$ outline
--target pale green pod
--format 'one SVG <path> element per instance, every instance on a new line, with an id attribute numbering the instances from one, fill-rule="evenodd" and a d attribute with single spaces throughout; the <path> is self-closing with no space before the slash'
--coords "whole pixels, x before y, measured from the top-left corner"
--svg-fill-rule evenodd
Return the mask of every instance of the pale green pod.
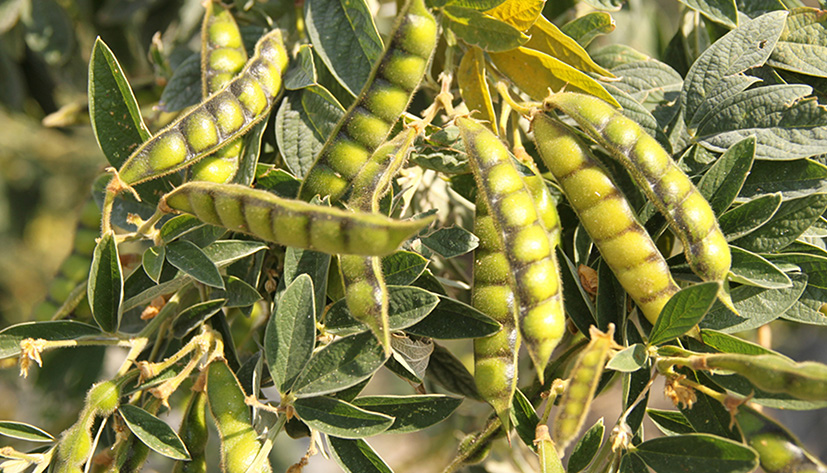
<path id="1" fill-rule="evenodd" d="M 287 68 L 288 57 L 279 29 L 265 35 L 258 41 L 254 55 L 237 76 L 216 92 L 145 142 L 132 153 L 118 171 L 121 181 L 129 186 L 162 176 L 191 165 L 242 135 L 266 116 L 281 91 L 281 75 Z M 258 91 L 264 92 L 264 102 Z"/>
<path id="2" fill-rule="evenodd" d="M 763 414 L 745 405 L 740 405 L 735 416 L 746 443 L 757 452 L 762 469 L 767 473 L 827 473 L 827 466 L 812 454 L 808 452 L 798 439 L 779 423 Z"/>
<path id="3" fill-rule="evenodd" d="M 554 443 L 549 434 L 548 428 L 545 424 L 541 424 L 536 427 L 534 443 L 536 447 L 539 458 L 540 468 L 540 473 L 563 473 L 566 471 L 562 464 L 560 457 Z"/>
<path id="4" fill-rule="evenodd" d="M 310 204 L 302 201 L 281 198 L 267 191 L 253 189 L 243 185 L 202 182 L 189 182 L 162 197 L 159 207 L 165 211 L 175 210 L 191 214 L 208 223 L 251 235 L 282 245 L 315 250 L 332 254 L 358 254 L 368 256 L 381 256 L 393 252 L 404 241 L 432 222 L 433 218 L 410 221 L 399 221 L 381 215 Z"/>
<path id="5" fill-rule="evenodd" d="M 633 210 L 608 173 L 594 157 L 586 145 L 562 124 L 544 114 L 538 114 L 531 120 L 539 154 L 568 199 L 586 231 L 591 237 L 605 261 L 623 287 L 640 308 L 645 317 L 654 324 L 666 303 L 680 289 L 671 277 L 667 263 L 646 231 L 638 221 Z"/>
<path id="6" fill-rule="evenodd" d="M 687 260 L 693 271 L 704 281 L 725 282 L 730 270 L 731 255 L 714 213 L 709 204 L 700 194 L 692 182 L 677 166 L 666 151 L 634 121 L 627 118 L 603 100 L 592 96 L 569 92 L 563 92 L 547 97 L 544 103 L 546 109 L 558 109 L 576 121 L 585 132 L 605 148 L 628 169 L 649 198 L 666 218 L 672 229 L 683 243 Z M 731 308 L 731 300 L 723 285 L 718 297 Z"/>
<path id="7" fill-rule="evenodd" d="M 173 469 L 173 473 L 207 473 L 206 450 L 209 434 L 209 430 L 206 419 L 207 399 L 205 390 L 193 391 L 193 392 L 183 414 L 183 418 L 179 430 L 179 435 L 191 457 L 191 461 L 177 461 Z"/>
<path id="8" fill-rule="evenodd" d="M 536 367 L 540 379 L 552 352 L 563 336 L 565 324 L 562 288 L 556 254 L 530 191 L 514 165 L 506 147 L 492 132 L 475 121 L 459 117 L 456 121 L 467 151 L 469 165 L 474 173 L 479 195 L 487 205 L 509 265 L 509 282 L 514 293 L 518 312 L 520 334 Z"/>
<path id="9" fill-rule="evenodd" d="M 437 33 L 436 21 L 425 5 L 424 0 L 409 0 L 401 10 L 384 52 L 374 66 L 366 83 L 359 95 L 333 130 L 306 176 L 300 188 L 300 199 L 309 200 L 315 195 L 329 196 L 334 203 L 341 198 L 374 151 L 385 141 L 394 124 L 406 110 L 425 73 L 436 45 Z"/>

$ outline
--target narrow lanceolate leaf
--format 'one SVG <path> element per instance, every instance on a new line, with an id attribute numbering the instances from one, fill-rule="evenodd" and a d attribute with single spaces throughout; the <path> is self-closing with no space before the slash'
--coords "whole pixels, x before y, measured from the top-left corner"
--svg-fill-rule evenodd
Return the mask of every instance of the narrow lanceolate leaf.
<path id="1" fill-rule="evenodd" d="M 305 3 L 304 15 L 308 34 L 317 52 L 329 69 L 344 87 L 355 96 L 359 93 L 370 74 L 372 66 L 381 54 L 384 48 L 368 6 L 364 0 L 347 1 L 337 0 L 312 0 Z"/>
<path id="2" fill-rule="evenodd" d="M 541 15 L 527 33 L 532 37 L 525 45 L 525 47 L 537 50 L 553 57 L 583 72 L 596 74 L 603 77 L 615 77 L 612 73 L 599 65 L 592 59 L 582 46 Z"/>
<path id="3" fill-rule="evenodd" d="M 117 332 L 120 322 L 122 310 L 121 304 L 123 300 L 123 276 L 119 258 L 117 245 L 113 233 L 109 232 L 102 236 L 95 248 L 93 259 L 90 269 L 87 295 L 94 319 L 105 332 Z"/>
<path id="4" fill-rule="evenodd" d="M 308 274 L 313 282 L 316 313 L 317 320 L 326 304 L 327 282 L 331 259 L 330 255 L 315 251 L 288 247 L 285 252 L 283 272 L 275 296 L 276 302 L 280 300 L 287 286 L 302 274 Z"/>
<path id="5" fill-rule="evenodd" d="M 758 467 L 758 459 L 755 451 L 741 443 L 706 434 L 688 434 L 676 436 L 655 438 L 638 445 L 635 454 L 657 473 L 673 473 L 678 470 L 711 473 L 749 473 Z"/>
<path id="6" fill-rule="evenodd" d="M 820 77 L 827 77 L 827 16 L 825 16 L 824 11 L 813 8 L 796 8 L 791 11 L 786 22 L 786 27 L 773 51 L 768 63 L 774 67 Z"/>
<path id="7" fill-rule="evenodd" d="M 609 13 L 603 12 L 591 12 L 561 26 L 561 31 L 565 34 L 578 42 L 584 48 L 588 46 L 597 36 L 610 33 L 615 30 L 616 25 L 614 20 Z"/>
<path id="8" fill-rule="evenodd" d="M 373 449 L 362 439 L 351 440 L 329 436 L 328 440 L 333 458 L 346 473 L 394 473 L 391 469 Z"/>
<path id="9" fill-rule="evenodd" d="M 424 245 L 446 258 L 451 258 L 462 255 L 474 250 L 479 245 L 479 238 L 469 231 L 457 226 L 440 228 L 431 234 L 420 239 Z"/>
<path id="10" fill-rule="evenodd" d="M 534 443 L 536 426 L 540 423 L 540 419 L 531 403 L 519 389 L 515 389 L 514 395 L 511 402 L 511 409 L 509 410 L 510 420 L 513 424 L 515 431 L 526 446 L 536 451 L 536 447 Z"/>
<path id="11" fill-rule="evenodd" d="M 0 434 L 7 437 L 36 442 L 50 442 L 54 440 L 53 436 L 47 432 L 33 425 L 20 422 L 8 421 L 0 421 Z"/>
<path id="12" fill-rule="evenodd" d="M 737 247 L 731 246 L 732 255 L 731 278 L 734 282 L 771 289 L 775 289 L 792 287 L 792 282 L 788 276 L 778 267 L 759 255 Z"/>
<path id="13" fill-rule="evenodd" d="M 736 27 L 738 22 L 738 13 L 735 0 L 678 0 L 694 10 L 698 11 L 711 20 L 731 28 Z"/>
<path id="14" fill-rule="evenodd" d="M 424 271 L 430 261 L 417 253 L 406 251 L 398 251 L 382 258 L 382 271 L 387 285 L 408 285 L 415 281 Z"/>
<path id="15" fill-rule="evenodd" d="M 97 37 L 90 59 L 88 88 L 90 117 L 93 130 L 100 146 L 108 162 L 114 167 L 119 168 L 137 146 L 150 137 L 150 133 L 143 122 L 137 102 L 119 64 L 109 48 L 101 39 Z"/>
<path id="16" fill-rule="evenodd" d="M 388 296 L 389 330 L 400 330 L 405 329 L 417 323 L 430 314 L 440 301 L 438 296 L 421 288 L 409 286 L 388 286 Z M 343 336 L 370 330 L 367 325 L 353 318 L 344 299 L 340 300 L 330 306 L 325 315 L 324 321 L 326 331 L 336 335 Z"/>
<path id="17" fill-rule="evenodd" d="M 518 29 L 507 23 L 471 8 L 449 5 L 444 8 L 443 15 L 449 20 L 448 24 L 451 30 L 460 38 L 467 43 L 489 52 L 499 52 L 511 50 L 525 43 L 529 38 Z"/>
<path id="18" fill-rule="evenodd" d="M 722 232 L 725 234 L 727 241 L 731 241 L 753 232 L 770 220 L 777 211 L 782 203 L 782 196 L 779 194 L 770 194 L 752 200 L 734 208 L 719 216 L 719 222 Z"/>
<path id="19" fill-rule="evenodd" d="M 702 196 L 707 199 L 716 215 L 723 213 L 732 203 L 739 194 L 752 166 L 755 153 L 755 137 L 748 137 L 732 146 L 722 155 L 704 175 L 698 185 L 698 189 Z"/>
<path id="20" fill-rule="evenodd" d="M 315 303 L 313 293 L 313 282 L 308 274 L 301 274 L 287 287 L 267 325 L 264 340 L 264 350 L 270 373 L 279 392 L 283 394 L 290 390 L 295 379 L 310 359 L 315 343 Z"/>
<path id="21" fill-rule="evenodd" d="M 310 427 L 326 434 L 347 439 L 356 439 L 376 435 L 387 430 L 394 421 L 394 417 L 363 409 L 341 400 L 330 397 L 321 396 L 299 399 L 295 401 L 294 406 L 301 420 Z"/>
<path id="22" fill-rule="evenodd" d="M 173 459 L 186 461 L 190 460 L 190 456 L 182 441 L 170 426 L 152 414 L 138 407 L 129 404 L 121 406 L 118 410 L 131 432 L 150 448 L 160 454 Z"/>
<path id="23" fill-rule="evenodd" d="M 483 313 L 469 305 L 448 297 L 440 295 L 438 304 L 429 315 L 415 325 L 408 327 L 406 331 L 412 334 L 439 339 L 455 339 L 484 337 L 498 332 L 501 328 L 500 324 Z"/>
<path id="24" fill-rule="evenodd" d="M 472 117 L 486 123 L 491 130 L 497 133 L 496 118 L 486 76 L 485 62 L 482 50 L 473 46 L 464 54 L 457 71 L 457 80 L 461 96 L 467 107 Z"/>
<path id="25" fill-rule="evenodd" d="M 305 366 L 293 385 L 293 393 L 298 398 L 318 396 L 338 391 L 357 384 L 370 376 L 383 365 L 387 358 L 383 348 L 373 334 L 369 332 L 359 334 L 336 340 L 314 354 Z"/>
<path id="26" fill-rule="evenodd" d="M 19 355 L 21 351 L 20 341 L 27 338 L 40 339 L 50 341 L 73 340 L 85 337 L 100 335 L 101 331 L 98 327 L 75 321 L 65 320 L 59 321 L 25 322 L 7 327 L 0 331 L 0 359 Z"/>
<path id="27" fill-rule="evenodd" d="M 166 254 L 166 258 L 169 263 L 194 279 L 209 286 L 220 288 L 224 289 L 224 282 L 216 266 L 205 253 L 192 242 L 185 240 L 178 240 L 167 245 Z"/>
<path id="28" fill-rule="evenodd" d="M 677 338 L 699 323 L 708 312 L 715 300 L 720 284 L 716 282 L 707 282 L 684 288 L 672 297 L 667 303 L 650 334 L 650 345 L 656 345 Z"/>
<path id="29" fill-rule="evenodd" d="M 670 436 L 693 433 L 696 431 L 683 414 L 679 411 L 673 411 L 653 409 L 647 409 L 646 413 L 659 430 L 665 434 Z"/>
<path id="30" fill-rule="evenodd" d="M 153 281 L 157 283 L 159 282 L 165 259 L 165 246 L 153 246 L 144 251 L 142 258 L 142 265 L 146 273 Z"/>
<path id="31" fill-rule="evenodd" d="M 595 456 L 602 442 L 605 428 L 603 418 L 600 418 L 592 427 L 588 429 L 575 446 L 571 454 L 567 467 L 567 473 L 577 473 L 585 469 Z"/>
<path id="32" fill-rule="evenodd" d="M 827 166 L 815 160 L 809 159 L 779 162 L 759 161 L 755 162 L 739 195 L 739 200 L 748 200 L 758 196 L 779 192 L 784 200 L 793 199 L 810 195 L 827 193 Z"/>
<path id="33" fill-rule="evenodd" d="M 173 336 L 180 338 L 186 335 L 196 328 L 200 326 L 208 319 L 217 313 L 227 300 L 222 298 L 203 302 L 189 306 L 180 313 L 175 320 L 172 329 Z"/>
<path id="34" fill-rule="evenodd" d="M 432 395 L 393 396 L 367 396 L 358 398 L 353 401 L 354 405 L 372 412 L 384 414 L 395 419 L 392 425 L 384 433 L 408 433 L 418 431 L 440 422 L 450 416 L 462 402 L 462 398 L 434 394 Z"/>
<path id="35" fill-rule="evenodd" d="M 761 253 L 771 253 L 784 248 L 791 243 L 812 225 L 827 209 L 827 194 L 816 194 L 810 196 L 783 202 L 770 220 L 759 228 L 745 236 L 735 240 L 734 244 L 748 250 Z"/>

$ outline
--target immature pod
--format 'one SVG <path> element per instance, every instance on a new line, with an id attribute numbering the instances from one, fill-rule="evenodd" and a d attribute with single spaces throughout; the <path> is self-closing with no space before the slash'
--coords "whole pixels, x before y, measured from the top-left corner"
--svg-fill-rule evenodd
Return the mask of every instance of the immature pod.
<path id="1" fill-rule="evenodd" d="M 241 33 L 230 11 L 216 1 L 209 1 L 206 5 L 206 11 L 201 33 L 202 45 L 201 51 L 202 91 L 202 98 L 205 99 L 210 95 L 217 92 L 242 70 L 247 60 L 247 53 L 244 47 Z M 236 138 L 211 155 L 194 164 L 191 171 L 191 180 L 198 180 L 214 182 L 228 182 L 234 177 L 238 170 L 243 144 L 243 138 Z"/>
<path id="2" fill-rule="evenodd" d="M 827 473 L 827 466 L 817 458 L 807 451 L 793 435 L 777 422 L 747 406 L 738 406 L 736 418 L 746 443 L 758 453 L 761 466 L 766 473 Z"/>
<path id="3" fill-rule="evenodd" d="M 650 199 L 669 222 L 672 229 L 682 241 L 688 263 L 694 272 L 705 281 L 725 282 L 731 266 L 731 256 L 729 248 L 712 209 L 687 176 L 682 172 L 664 149 L 634 121 L 626 117 L 603 100 L 592 96 L 567 92 L 552 95 L 545 99 L 544 106 L 548 109 L 559 109 L 578 123 L 585 132 L 605 148 L 632 173 L 635 179 Z M 722 286 L 720 299 L 731 306 L 730 298 Z"/>
<path id="4" fill-rule="evenodd" d="M 555 247 L 561 244 L 561 225 L 559 216 L 552 196 L 545 184 L 542 176 L 535 171 L 534 175 L 524 177 L 525 184 L 532 196 L 540 218 L 549 234 L 550 244 Z"/>
<path id="5" fill-rule="evenodd" d="M 159 208 L 167 212 L 175 210 L 193 215 L 205 222 L 255 236 L 261 239 L 282 245 L 315 250 L 332 254 L 356 254 L 370 256 L 379 256 L 391 253 L 404 241 L 432 222 L 433 218 L 410 221 L 395 220 L 381 215 L 310 204 L 302 201 L 280 198 L 269 192 L 250 188 L 242 185 L 201 182 L 191 182 L 182 185 L 164 196 L 159 204 Z"/>
<path id="6" fill-rule="evenodd" d="M 390 335 L 388 317 L 388 292 L 382 272 L 381 259 L 375 256 L 339 255 L 339 268 L 345 290 L 345 299 L 352 316 L 368 325 L 382 344 L 386 351 L 390 353 Z M 391 180 L 405 162 L 411 146 L 419 132 L 414 128 L 409 128 L 398 134 L 394 139 L 379 147 L 354 180 L 353 193 L 348 201 L 348 207 L 354 210 L 379 213 L 379 201 L 390 187 Z"/>
<path id="7" fill-rule="evenodd" d="M 548 428 L 545 424 L 541 424 L 536 427 L 534 444 L 536 445 L 540 464 L 540 473 L 563 473 L 566 471 L 563 466 L 557 450 L 549 434 Z"/>
<path id="8" fill-rule="evenodd" d="M 425 5 L 424 0 L 409 0 L 401 10 L 384 52 L 375 65 L 361 93 L 337 124 L 302 183 L 299 198 L 309 201 L 315 194 L 328 195 L 334 203 L 345 193 L 351 182 L 368 160 L 374 150 L 385 141 L 394 124 L 407 108 L 425 73 L 436 45 L 437 33 L 436 21 Z"/>
<path id="9" fill-rule="evenodd" d="M 207 368 L 206 383 L 206 391 L 209 408 L 216 425 L 221 444 L 221 460 L 222 470 L 226 473 L 245 473 L 256 457 L 262 446 L 252 425 L 252 419 L 249 406 L 244 403 L 245 394 L 240 383 L 225 361 L 221 359 L 212 361 Z M 260 470 L 252 473 L 268 472 L 272 471 L 269 461 L 265 461 L 264 467 Z"/>
<path id="10" fill-rule="evenodd" d="M 578 357 L 571 371 L 567 386 L 560 400 L 558 409 L 553 422 L 554 440 L 559 450 L 563 451 L 579 432 L 587 415 L 610 352 L 614 334 L 614 325 L 610 324 L 606 333 L 601 332 L 594 325 L 590 327 L 590 341 Z"/>
<path id="11" fill-rule="evenodd" d="M 556 254 L 550 242 L 549 234 L 538 214 L 537 208 L 532 196 L 510 157 L 507 149 L 492 132 L 475 121 L 465 118 L 457 118 L 457 122 L 468 156 L 468 161 L 477 182 L 478 194 L 486 203 L 498 236 L 502 245 L 509 269 L 509 280 L 518 312 L 520 333 L 541 379 L 543 371 L 552 352 L 563 336 L 565 326 L 562 290 Z"/>
<path id="12" fill-rule="evenodd" d="M 207 395 L 203 389 L 199 391 L 193 391 L 184 413 L 182 422 L 179 431 L 179 435 L 191 457 L 191 461 L 177 461 L 172 473 L 207 473 L 206 452 L 206 447 L 209 436 L 209 432 L 206 420 L 206 409 Z"/>
<path id="13" fill-rule="evenodd" d="M 562 124 L 542 113 L 533 116 L 532 124 L 539 154 L 558 183 L 578 216 L 580 221 L 622 286 L 637 304 L 646 318 L 654 324 L 666 303 L 679 289 L 670 274 L 668 265 L 647 232 L 638 221 L 633 210 L 608 173 L 592 155 L 587 146 Z"/>
<path id="14" fill-rule="evenodd" d="M 282 74 L 287 68 L 288 56 L 279 30 L 275 30 L 261 37 L 256 46 L 254 55 L 247 63 L 242 72 L 222 88 L 152 137 L 133 152 L 118 171 L 120 178 L 125 184 L 132 185 L 168 174 L 193 164 L 198 160 L 212 153 L 230 141 L 242 135 L 255 124 L 265 118 L 282 89 Z"/>

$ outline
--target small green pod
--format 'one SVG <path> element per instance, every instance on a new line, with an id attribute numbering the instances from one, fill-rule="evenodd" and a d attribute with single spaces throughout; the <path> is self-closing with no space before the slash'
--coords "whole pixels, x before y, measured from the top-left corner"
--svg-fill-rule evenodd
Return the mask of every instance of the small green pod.
<path id="1" fill-rule="evenodd" d="M 281 90 L 281 75 L 287 68 L 288 56 L 279 30 L 275 30 L 261 37 L 256 46 L 255 54 L 238 75 L 216 92 L 145 142 L 130 155 L 118 171 L 121 181 L 129 186 L 165 175 L 191 165 L 242 135 L 254 125 L 266 117 Z M 262 108 L 260 100 L 255 101 L 244 95 L 252 79 L 266 95 L 266 106 Z"/>
<path id="2" fill-rule="evenodd" d="M 520 333 L 542 382 L 542 374 L 552 352 L 563 336 L 565 325 L 564 310 L 558 262 L 549 233 L 539 215 L 530 191 L 517 170 L 506 147 L 489 129 L 470 119 L 459 117 L 456 121 L 465 145 L 469 163 L 475 178 L 479 195 L 487 205 L 509 266 L 509 284 L 515 296 Z M 517 212 L 517 206 L 522 201 L 524 212 Z"/>
<path id="3" fill-rule="evenodd" d="M 572 368 L 567 386 L 559 401 L 558 408 L 553 423 L 553 437 L 558 449 L 562 452 L 578 434 L 581 429 L 587 415 L 609 355 L 613 340 L 614 332 L 614 325 L 610 324 L 606 333 L 601 332 L 594 326 L 590 326 L 590 341 L 580 354 Z"/>
<path id="4" fill-rule="evenodd" d="M 644 192 L 666 218 L 672 229 L 683 243 L 687 260 L 693 271 L 704 281 L 725 282 L 730 270 L 731 255 L 711 206 L 700 194 L 689 178 L 677 166 L 666 151 L 634 121 L 627 118 L 605 101 L 592 96 L 569 92 L 563 92 L 547 97 L 543 106 L 548 110 L 557 109 L 574 119 L 584 131 L 606 149 L 616 159 L 628 169 Z M 731 300 L 723 285 L 718 295 L 720 300 L 731 307 Z"/>
<path id="5" fill-rule="evenodd" d="M 767 473 L 827 473 L 827 466 L 804 448 L 797 438 L 781 425 L 772 419 L 757 411 L 747 406 L 742 405 L 738 407 L 735 417 L 746 442 L 751 447 L 758 453 L 761 468 Z"/>
<path id="6" fill-rule="evenodd" d="M 539 154 L 568 199 L 586 231 L 591 237 L 605 261 L 623 287 L 637 304 L 646 318 L 654 324 L 666 303 L 680 289 L 671 277 L 667 263 L 646 231 L 638 221 L 633 210 L 609 175 L 584 144 L 564 125 L 541 113 L 534 116 L 532 125 Z"/>
<path id="7" fill-rule="evenodd" d="M 92 447 L 93 439 L 91 433 L 91 429 L 95 417 L 94 413 L 88 409 L 84 409 L 81 413 L 77 422 L 63 432 L 57 445 L 53 471 L 56 473 L 77 473 L 83 471 L 83 465 L 88 460 L 92 453 Z"/>
<path id="8" fill-rule="evenodd" d="M 549 434 L 548 427 L 544 424 L 536 426 L 534 443 L 536 446 L 540 464 L 540 473 L 563 473 L 566 471 L 562 464 L 560 457 L 556 448 Z"/>
<path id="9" fill-rule="evenodd" d="M 359 95 L 333 130 L 304 179 L 300 189 L 300 199 L 308 201 L 315 195 L 329 196 L 334 203 L 345 194 L 352 181 L 369 159 L 375 149 L 385 141 L 394 124 L 407 108 L 426 71 L 436 45 L 437 33 L 436 21 L 425 5 L 424 0 L 409 0 L 401 10 L 384 52 L 374 66 L 366 83 Z"/>
<path id="10" fill-rule="evenodd" d="M 223 359 L 211 361 L 207 368 L 206 383 L 206 393 L 209 409 L 214 420 L 219 436 L 221 444 L 221 459 L 222 471 L 229 473 L 245 473 L 259 452 L 262 446 L 253 427 L 250 409 L 245 403 L 245 394 L 241 385 L 235 375 Z M 267 460 L 264 467 L 256 473 L 273 471 Z"/>
<path id="11" fill-rule="evenodd" d="M 182 185 L 164 196 L 159 204 L 159 208 L 167 212 L 175 210 L 194 215 L 206 223 L 245 233 L 282 245 L 310 249 L 333 254 L 358 254 L 368 256 L 380 256 L 394 252 L 401 243 L 432 222 L 432 218 L 413 221 L 399 221 L 380 215 L 310 204 L 302 201 L 280 198 L 269 192 L 250 188 L 242 185 L 201 182 L 191 182 Z"/>
<path id="12" fill-rule="evenodd" d="M 209 432 L 206 420 L 206 412 L 207 396 L 205 391 L 193 391 L 185 410 L 179 431 L 179 435 L 191 457 L 191 461 L 177 461 L 173 469 L 173 473 L 207 473 L 206 448 L 209 436 Z"/>

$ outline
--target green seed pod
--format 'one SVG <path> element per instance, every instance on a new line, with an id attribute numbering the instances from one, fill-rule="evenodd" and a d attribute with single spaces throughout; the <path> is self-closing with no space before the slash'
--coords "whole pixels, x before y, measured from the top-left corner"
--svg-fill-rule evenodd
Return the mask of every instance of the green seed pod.
<path id="1" fill-rule="evenodd" d="M 340 199 L 373 152 L 386 139 L 394 124 L 407 108 L 410 101 L 425 73 L 436 45 L 437 33 L 436 22 L 422 0 L 409 0 L 400 13 L 385 50 L 373 68 L 364 88 L 336 126 L 308 172 L 301 186 L 300 199 L 309 200 L 315 195 L 329 195 L 334 202 Z"/>
<path id="2" fill-rule="evenodd" d="M 250 409 L 244 402 L 245 394 L 238 380 L 224 360 L 215 360 L 207 367 L 206 386 L 207 399 L 210 411 L 214 419 L 222 445 L 222 471 L 229 473 L 244 473 L 252 463 L 261 448 L 257 433 L 253 428 Z M 271 468 L 268 461 L 262 471 L 270 472 Z"/>
<path id="3" fill-rule="evenodd" d="M 544 424 L 536 426 L 535 434 L 535 438 L 534 442 L 536 446 L 540 464 L 540 473 L 563 473 L 566 471 L 562 463 L 554 444 L 549 434 L 548 427 Z"/>
<path id="4" fill-rule="evenodd" d="M 131 185 L 159 177 L 191 165 L 220 148 L 230 141 L 240 136 L 265 117 L 281 91 L 281 75 L 286 70 L 288 58 L 280 30 L 274 30 L 261 38 L 257 44 L 254 56 L 247 63 L 242 72 L 222 88 L 152 137 L 133 152 L 119 170 L 120 179 L 125 183 Z"/>
<path id="5" fill-rule="evenodd" d="M 608 173 L 592 155 L 587 146 L 562 124 L 543 114 L 538 114 L 531 120 L 539 154 L 558 183 L 606 262 L 624 288 L 638 305 L 646 318 L 653 324 L 668 301 L 679 289 L 670 274 L 667 263 L 646 231 L 638 221 L 631 207 Z"/>
<path id="6" fill-rule="evenodd" d="M 767 473 L 827 473 L 827 466 L 807 451 L 793 435 L 777 422 L 747 406 L 738 406 L 736 419 L 744 437 L 745 442 L 757 452 L 762 469 Z"/>
<path id="7" fill-rule="evenodd" d="M 191 457 L 190 461 L 177 461 L 172 473 L 207 473 L 206 452 L 206 447 L 209 436 L 209 432 L 206 420 L 206 407 L 207 397 L 205 391 L 194 391 L 187 405 L 179 431 L 179 435 Z"/>
<path id="8" fill-rule="evenodd" d="M 627 118 L 601 99 L 591 96 L 568 92 L 553 94 L 545 100 L 544 105 L 547 109 L 558 109 L 575 120 L 585 132 L 605 148 L 631 172 L 637 182 L 661 213 L 665 216 L 673 230 L 681 240 L 685 249 L 686 258 L 693 271 L 704 281 L 725 282 L 730 269 L 731 253 L 713 211 L 688 177 L 680 170 L 665 150 L 635 122 Z M 722 301 L 731 307 L 731 301 L 723 286 L 719 294 Z"/>
<path id="9" fill-rule="evenodd" d="M 369 256 L 379 256 L 391 253 L 404 241 L 432 222 L 432 218 L 413 221 L 399 221 L 380 215 L 357 212 L 306 203 L 302 201 L 280 198 L 269 192 L 240 185 L 202 182 L 189 182 L 163 196 L 158 208 L 168 211 L 175 210 L 191 214 L 208 223 L 251 235 L 282 245 L 315 250 L 332 254 L 359 254 Z"/>
<path id="10" fill-rule="evenodd" d="M 525 184 L 531 194 L 539 216 L 549 234 L 550 244 L 555 247 L 561 244 L 561 224 L 554 200 L 547 188 L 541 175 L 535 173 L 535 175 L 524 177 Z"/>
<path id="11" fill-rule="evenodd" d="M 594 326 L 590 327 L 590 341 L 579 356 L 572 369 L 567 387 L 560 400 L 559 405 L 553 424 L 555 442 L 559 450 L 563 451 L 578 434 L 588 413 L 612 345 L 614 332 L 614 325 L 610 324 L 606 333 L 601 332 Z"/>
<path id="12" fill-rule="evenodd" d="M 63 433 L 57 445 L 53 472 L 58 473 L 75 473 L 83 471 L 82 466 L 88 459 L 92 453 L 92 447 L 93 439 L 90 431 L 95 417 L 94 412 L 87 408 L 82 411 L 77 422 Z"/>
<path id="13" fill-rule="evenodd" d="M 468 162 L 474 174 L 479 194 L 486 203 L 504 252 L 509 269 L 509 282 L 514 295 L 519 317 L 520 333 L 542 382 L 543 371 L 552 352 L 562 337 L 565 329 L 562 290 L 556 254 L 550 242 L 550 236 L 538 214 L 534 199 L 512 161 L 507 149 L 491 131 L 470 119 L 460 118 L 456 120 L 468 155 Z"/>
<path id="14" fill-rule="evenodd" d="M 96 415 L 100 415 L 105 417 L 111 415 L 117 409 L 120 404 L 121 388 L 119 384 L 110 380 L 94 384 L 87 393 L 86 404 Z"/>
<path id="15" fill-rule="evenodd" d="M 772 393 L 784 393 L 801 400 L 816 401 L 827 401 L 827 365 L 815 362 L 805 362 L 797 363 L 782 357 L 774 355 L 711 354 L 689 357 L 690 365 L 693 369 L 710 370 L 724 370 L 734 372 L 744 377 L 757 388 Z"/>

